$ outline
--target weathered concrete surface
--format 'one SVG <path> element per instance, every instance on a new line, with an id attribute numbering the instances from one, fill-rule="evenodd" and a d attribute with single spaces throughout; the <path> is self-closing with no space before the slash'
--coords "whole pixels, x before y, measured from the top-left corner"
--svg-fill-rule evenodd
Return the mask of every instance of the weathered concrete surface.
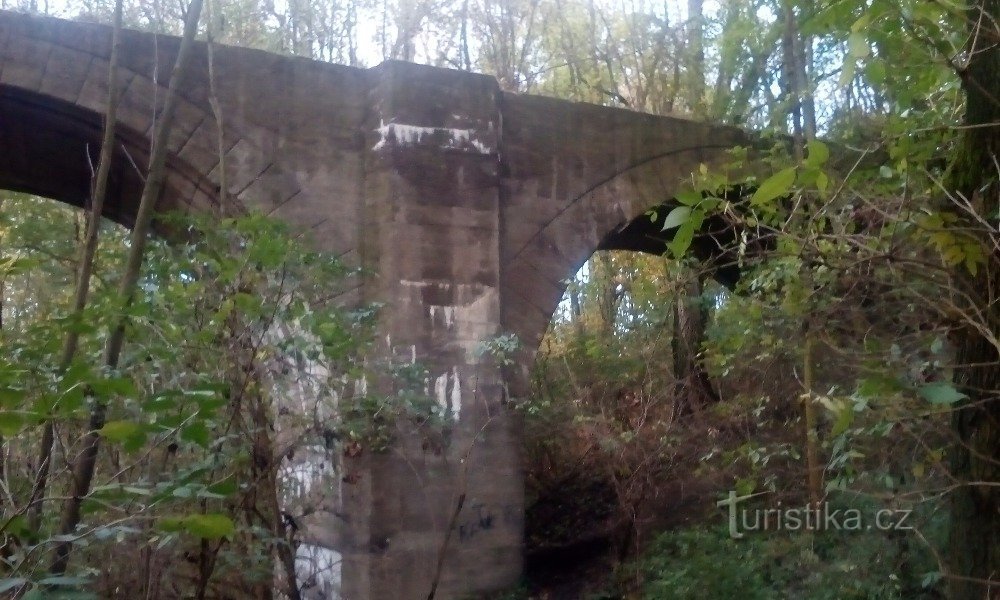
<path id="1" fill-rule="evenodd" d="M 322 594 L 355 600 L 425 598 L 458 500 L 465 497 L 444 561 L 438 598 L 459 598 L 516 584 L 522 572 L 523 487 L 518 422 L 505 405 L 506 393 L 520 394 L 538 343 L 570 277 L 604 241 L 650 207 L 669 199 L 699 163 L 721 162 L 724 150 L 744 141 L 740 131 L 616 109 L 503 93 L 489 77 L 398 62 L 362 70 L 224 46 L 215 50 L 218 95 L 225 119 L 227 190 L 242 206 L 264 210 L 311 234 L 317 245 L 376 272 L 345 299 L 386 302 L 381 328 L 385 354 L 414 358 L 430 370 L 429 390 L 454 421 L 444 448 L 427 447 L 416 435 L 403 437 L 391 453 L 344 459 L 336 472 L 316 474 L 329 490 L 325 510 L 307 531 L 311 543 L 302 561 L 321 561 L 331 574 Z M 0 186 L 83 205 L 88 195 L 91 165 L 98 153 L 111 36 L 108 27 L 0 12 Z M 147 160 L 152 129 L 178 45 L 174 38 L 129 31 L 123 35 L 123 97 L 108 216 L 128 225 L 134 217 L 141 183 L 138 173 Z M 209 107 L 206 53 L 199 47 L 178 115 L 162 208 L 209 209 L 220 183 L 216 125 Z M 477 348 L 499 333 L 515 333 L 524 345 L 517 368 L 502 371 Z"/>

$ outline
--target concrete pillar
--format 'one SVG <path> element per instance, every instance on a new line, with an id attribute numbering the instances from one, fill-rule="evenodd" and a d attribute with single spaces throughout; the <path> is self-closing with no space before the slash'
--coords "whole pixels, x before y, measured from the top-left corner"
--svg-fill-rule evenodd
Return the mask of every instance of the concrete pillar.
<path id="1" fill-rule="evenodd" d="M 366 139 L 359 249 L 362 262 L 371 272 L 364 288 L 365 300 L 385 303 L 378 331 L 381 350 L 398 362 L 416 361 L 429 371 L 424 387 L 444 417 L 444 427 L 422 427 L 403 419 L 392 451 L 345 459 L 341 512 L 347 518 L 342 539 L 342 596 L 350 600 L 427 598 L 442 559 L 441 575 L 436 598 L 463 598 L 516 585 L 522 573 L 523 487 L 518 423 L 503 404 L 502 376 L 494 358 L 481 353 L 482 344 L 500 333 L 499 128 L 498 88 L 493 78 L 390 62 L 374 70 Z"/>

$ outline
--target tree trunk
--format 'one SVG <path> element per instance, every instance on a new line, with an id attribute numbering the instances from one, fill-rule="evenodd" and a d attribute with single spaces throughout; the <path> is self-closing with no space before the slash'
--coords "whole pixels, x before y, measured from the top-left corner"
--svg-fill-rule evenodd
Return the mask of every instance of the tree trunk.
<path id="1" fill-rule="evenodd" d="M 813 396 L 814 378 L 813 360 L 814 356 L 814 336 L 811 325 L 807 323 L 804 334 L 805 338 L 803 356 L 803 383 L 804 393 L 802 394 L 805 453 L 807 470 L 807 479 L 808 495 L 811 507 L 818 508 L 823 496 L 823 468 L 819 460 L 819 439 L 817 425 L 816 404 Z"/>
<path id="2" fill-rule="evenodd" d="M 610 339 L 614 334 L 616 327 L 619 301 L 621 297 L 618 287 L 617 269 L 609 253 L 603 252 L 595 255 L 596 261 L 592 262 L 591 273 L 591 278 L 597 285 L 597 291 L 599 307 L 599 312 L 601 319 L 600 328 L 601 334 Z"/>
<path id="3" fill-rule="evenodd" d="M 103 208 L 115 145 L 115 135 L 119 95 L 118 84 L 118 60 L 123 14 L 123 0 L 117 0 L 114 9 L 111 52 L 109 59 L 109 91 L 100 155 L 91 195 L 91 211 L 79 262 L 72 314 L 73 320 L 80 319 L 87 304 L 97 249 Z M 50 417 L 44 424 L 38 459 L 36 477 L 29 500 L 28 527 L 31 532 L 37 532 L 40 525 L 44 500 L 51 464 L 51 455 L 54 438 L 54 424 Z M 71 327 L 66 334 L 58 367 L 60 373 L 67 370 L 75 357 L 80 335 L 78 327 Z"/>
<path id="4" fill-rule="evenodd" d="M 415 58 L 415 38 L 418 32 L 422 18 L 419 7 L 414 0 L 402 0 L 398 6 L 397 23 L 397 37 L 391 54 L 394 59 L 412 62 Z"/>
<path id="5" fill-rule="evenodd" d="M 162 113 L 154 137 L 148 176 L 144 186 L 130 241 L 129 255 L 118 293 L 123 302 L 123 309 L 127 309 L 135 295 L 146 244 L 157 201 L 162 191 L 165 180 L 167 146 L 178 102 L 178 89 L 184 80 L 189 66 L 191 49 L 198 26 L 203 0 L 193 0 L 188 8 L 183 37 L 170 79 Z M 73 534 L 79 522 L 82 502 L 89 492 L 93 477 L 100 439 L 99 430 L 104 426 L 106 407 L 103 401 L 95 401 L 82 447 L 73 465 L 73 478 L 70 497 L 65 501 L 59 532 L 66 536 Z M 117 369 L 124 338 L 126 323 L 124 313 L 111 331 L 105 347 L 104 362 L 110 371 Z M 56 547 L 50 571 L 57 575 L 66 572 L 72 541 L 61 541 Z"/>
<path id="6" fill-rule="evenodd" d="M 707 312 L 701 300 L 702 290 L 702 283 L 699 275 L 686 271 L 673 306 L 674 334 L 672 338 L 673 372 L 675 378 L 680 384 L 674 410 L 675 417 L 684 416 L 719 399 L 704 368 L 700 354 L 700 349 L 704 340 Z"/>
<path id="7" fill-rule="evenodd" d="M 783 9 L 783 18 L 784 28 L 782 44 L 782 76 L 784 92 L 790 107 L 795 156 L 800 163 L 803 158 L 804 138 L 803 134 L 802 115 L 801 89 L 799 85 L 799 72 L 798 29 L 793 2 L 786 0 Z"/>
<path id="8" fill-rule="evenodd" d="M 1000 430 L 1000 351 L 978 330 L 968 325 L 956 335 L 957 355 L 956 382 L 968 397 L 953 413 L 952 426 L 956 439 L 950 459 L 953 478 L 962 483 L 950 496 L 951 526 L 949 544 L 949 597 L 953 600 L 980 600 L 1000 591 Z M 982 0 L 969 9 L 968 20 L 971 29 L 968 48 L 969 64 L 963 75 L 963 86 L 967 97 L 965 127 L 949 177 L 950 188 L 968 199 L 981 215 L 991 220 L 1000 205 L 1000 186 L 996 164 L 1000 149 L 1000 0 Z M 959 265 L 957 276 L 963 279 L 968 289 L 980 291 L 979 307 L 994 338 L 1000 335 L 1000 256 L 990 240 L 983 240 L 988 264 L 974 276 Z"/>
<path id="9" fill-rule="evenodd" d="M 807 141 L 815 139 L 817 129 L 815 103 L 810 83 L 809 75 L 812 70 L 812 52 L 811 48 L 812 42 L 811 38 L 802 34 L 800 29 L 796 26 L 796 45 L 797 49 L 796 72 L 796 86 L 802 115 L 804 136 Z"/>
<path id="10" fill-rule="evenodd" d="M 750 63 L 746 68 L 733 94 L 732 100 L 725 106 L 720 106 L 720 111 L 718 118 L 723 119 L 734 125 L 741 125 L 748 119 L 751 108 L 750 103 L 756 91 L 760 89 L 762 80 L 766 74 L 768 62 L 774 51 L 774 47 L 782 33 L 782 28 L 778 23 L 772 26 L 760 49 L 755 53 Z"/>
<path id="11" fill-rule="evenodd" d="M 572 281 L 568 287 L 568 291 L 570 298 L 570 318 L 573 324 L 575 335 L 574 343 L 582 343 L 585 336 L 585 326 L 583 320 L 583 314 L 579 286 L 577 281 Z"/>
<path id="12" fill-rule="evenodd" d="M 687 93 L 689 110 L 696 116 L 704 116 L 705 88 L 705 80 L 704 23 L 704 0 L 688 0 L 688 17 L 686 34 L 688 46 L 687 58 L 688 62 Z"/>

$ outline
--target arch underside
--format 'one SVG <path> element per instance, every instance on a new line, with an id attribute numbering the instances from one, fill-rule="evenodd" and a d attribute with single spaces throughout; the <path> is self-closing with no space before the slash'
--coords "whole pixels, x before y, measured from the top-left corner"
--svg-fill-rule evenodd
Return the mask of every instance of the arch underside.
<path id="1" fill-rule="evenodd" d="M 103 116 L 86 109 L 46 96 L 0 85 L 0 188 L 51 198 L 82 208 L 89 204 L 92 181 L 99 157 L 103 126 Z M 116 142 L 104 212 L 106 217 L 125 226 L 133 225 L 142 189 L 149 156 L 150 140 L 146 137 L 118 123 L 116 127 Z M 204 178 L 175 156 L 168 156 L 166 187 L 158 205 L 159 211 L 207 209 L 214 195 L 206 187 Z"/>
<path id="2" fill-rule="evenodd" d="M 665 142 L 676 145 L 677 150 L 655 148 L 638 157 L 614 161 L 621 166 L 604 176 L 598 185 L 590 184 L 567 198 L 557 214 L 546 220 L 532 238 L 515 247 L 504 264 L 504 326 L 521 340 L 518 372 L 510 374 L 515 395 L 526 393 L 535 353 L 570 280 L 583 264 L 598 250 L 626 250 L 664 256 L 677 229 L 662 230 L 665 218 L 678 204 L 674 199 L 677 194 L 691 186 L 692 176 L 704 163 L 711 169 L 725 168 L 729 160 L 728 149 L 745 143 L 745 139 L 727 129 L 721 129 L 718 138 L 712 138 L 713 129 L 700 130 L 687 123 L 677 125 L 683 133 L 686 127 L 692 131 Z M 688 252 L 703 263 L 718 281 L 728 287 L 735 286 L 740 274 L 735 250 L 740 234 L 733 224 L 720 215 L 707 217 L 692 241 Z M 651 208 L 656 214 L 656 220 L 649 218 Z"/>
<path id="3" fill-rule="evenodd" d="M 738 239 L 738 233 L 733 224 L 720 215 L 711 215 L 705 219 L 700 231 L 695 235 L 690 248 L 691 254 L 704 263 L 708 272 L 721 284 L 732 289 L 740 279 L 740 267 L 733 257 L 733 248 Z M 664 203 L 654 208 L 651 216 L 644 214 L 635 218 L 624 226 L 614 229 L 601 241 L 596 250 L 618 250 L 639 252 L 659 256 L 666 253 L 668 245 L 673 239 L 678 229 L 672 228 L 664 231 L 663 226 L 667 216 L 679 204 L 673 203 Z"/>

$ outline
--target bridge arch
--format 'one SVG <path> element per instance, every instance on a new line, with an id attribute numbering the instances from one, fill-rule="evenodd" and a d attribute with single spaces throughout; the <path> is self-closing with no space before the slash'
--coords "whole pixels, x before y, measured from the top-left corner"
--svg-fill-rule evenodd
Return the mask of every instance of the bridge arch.
<path id="1" fill-rule="evenodd" d="M 505 124 L 523 116 L 528 125 L 505 128 L 507 143 L 542 150 L 525 160 L 520 152 L 509 167 L 510 184 L 508 205 L 532 215 L 527 226 L 520 226 L 518 215 L 510 214 L 501 266 L 504 329 L 517 335 L 521 345 L 517 372 L 510 375 L 513 395 L 525 394 L 527 380 L 539 344 L 571 278 L 596 251 L 621 249 L 661 253 L 667 250 L 664 242 L 642 238 L 652 231 L 645 213 L 655 207 L 669 206 L 676 194 L 690 186 L 691 176 L 703 164 L 717 170 L 730 161 L 729 149 L 750 144 L 750 138 L 741 130 L 673 118 L 651 116 L 588 105 L 575 105 L 574 118 L 549 125 L 532 120 L 532 115 L 549 114 L 541 105 L 546 99 L 520 98 L 505 105 Z M 578 147 L 567 147 L 564 140 L 573 139 L 573 131 L 596 130 L 605 134 L 587 139 Z M 717 231 L 721 224 L 707 222 L 702 231 Z M 542 162 L 548 143 L 555 158 Z"/>
<path id="2" fill-rule="evenodd" d="M 3 12 L 0 21 L 0 187 L 56 199 L 81 207 L 87 202 L 99 152 L 108 92 L 108 60 L 111 48 L 111 27 Z M 133 222 L 147 165 L 153 133 L 167 90 L 167 85 L 180 39 L 126 30 L 122 32 L 123 51 L 119 67 L 120 98 L 116 126 L 116 142 L 105 211 L 106 216 L 128 227 Z M 181 89 L 176 116 L 169 140 L 166 181 L 158 210 L 209 211 L 218 198 L 220 174 L 217 124 L 210 106 L 205 45 L 197 44 L 193 53 L 193 67 Z M 229 196 L 237 205 L 267 209 L 301 192 L 298 180 L 274 160 L 274 152 L 263 151 L 275 133 L 227 102 L 225 108 L 226 177 Z M 234 49 L 220 47 L 219 60 L 225 65 Z"/>
<path id="3" fill-rule="evenodd" d="M 101 114 L 49 97 L 0 87 L 0 136 L 4 157 L 0 161 L 0 188 L 51 198 L 83 209 L 88 205 L 93 175 L 100 151 L 103 124 Z M 150 143 L 148 137 L 120 124 L 116 132 L 116 143 L 104 213 L 107 218 L 126 226 L 133 224 L 142 190 Z M 159 210 L 208 210 L 218 196 L 205 176 L 175 155 L 168 159 L 166 183 Z"/>

